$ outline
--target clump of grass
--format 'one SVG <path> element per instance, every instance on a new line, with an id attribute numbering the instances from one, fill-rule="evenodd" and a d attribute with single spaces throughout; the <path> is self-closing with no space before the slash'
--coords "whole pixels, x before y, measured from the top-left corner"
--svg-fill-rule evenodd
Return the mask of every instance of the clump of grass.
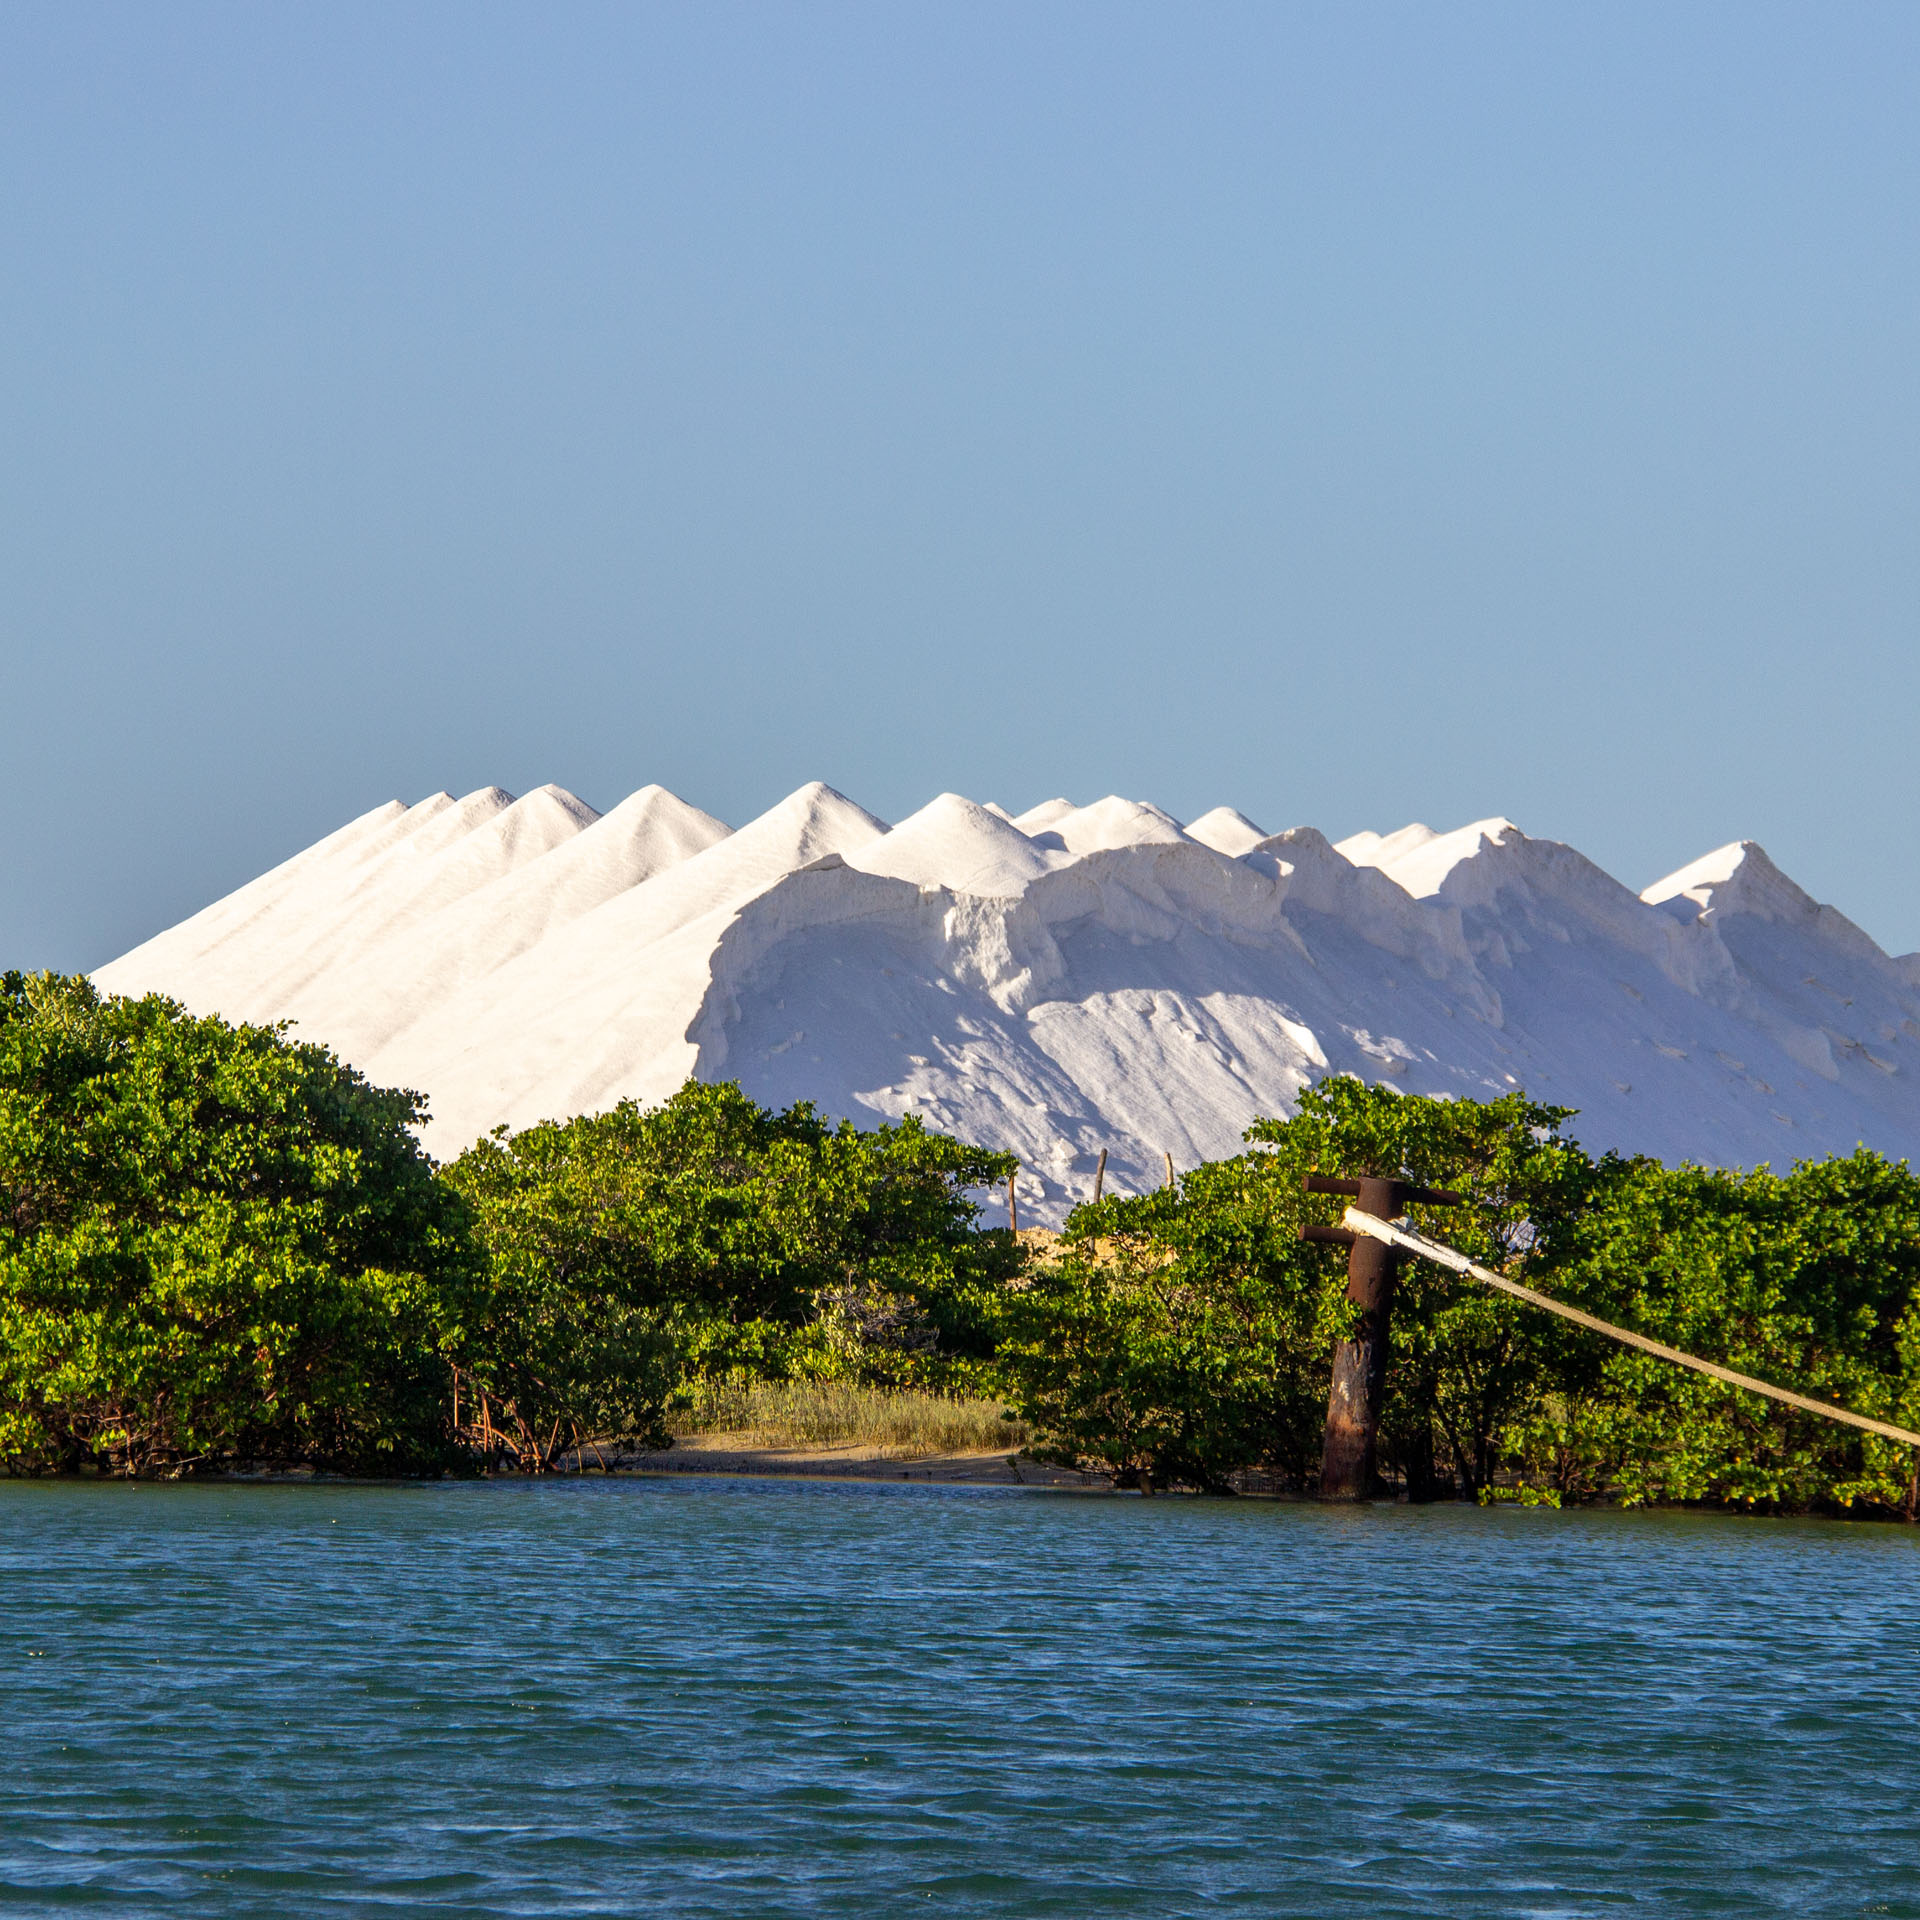
<path id="1" fill-rule="evenodd" d="M 1000 1402 L 902 1389 L 887 1389 L 836 1382 L 780 1381 L 731 1382 L 703 1381 L 694 1388 L 691 1406 L 673 1417 L 674 1431 L 685 1434 L 748 1433 L 763 1445 L 789 1447 L 862 1443 L 890 1457 L 990 1451 L 1012 1452 L 1024 1447 L 1030 1436 L 1024 1423 L 1004 1418 Z"/>

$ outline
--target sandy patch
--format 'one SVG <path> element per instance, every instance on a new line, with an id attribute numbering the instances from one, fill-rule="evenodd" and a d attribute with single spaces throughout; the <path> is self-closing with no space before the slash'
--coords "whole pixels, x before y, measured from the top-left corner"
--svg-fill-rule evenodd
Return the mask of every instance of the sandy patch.
<path id="1" fill-rule="evenodd" d="M 624 1452 L 612 1463 L 621 1471 L 826 1477 L 980 1485 L 1018 1486 L 1107 1491 L 1107 1478 L 1043 1464 L 1005 1452 L 975 1452 L 902 1457 L 870 1444 L 846 1443 L 799 1448 L 760 1445 L 752 1433 L 690 1435 L 678 1438 L 669 1450 Z"/>

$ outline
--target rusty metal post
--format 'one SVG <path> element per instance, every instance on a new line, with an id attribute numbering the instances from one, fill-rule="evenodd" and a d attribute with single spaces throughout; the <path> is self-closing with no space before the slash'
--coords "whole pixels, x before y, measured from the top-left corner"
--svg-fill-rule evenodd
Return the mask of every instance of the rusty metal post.
<path id="1" fill-rule="evenodd" d="M 1303 1228 L 1303 1238 L 1346 1245 L 1348 1252 L 1348 1297 L 1360 1311 L 1353 1334 L 1336 1345 L 1324 1437 L 1320 1497 L 1329 1501 L 1366 1501 L 1376 1488 L 1376 1448 L 1388 1360 L 1392 1304 L 1399 1260 L 1396 1251 L 1377 1239 L 1337 1227 Z M 1395 1219 L 1410 1199 L 1437 1204 L 1459 1204 L 1459 1197 L 1387 1178 L 1340 1179 L 1310 1174 L 1305 1183 L 1307 1191 L 1343 1194 L 1353 1199 L 1360 1210 L 1381 1219 Z"/>
<path id="2" fill-rule="evenodd" d="M 1348 1251 L 1348 1296 L 1360 1313 L 1353 1334 L 1336 1345 L 1325 1429 L 1320 1492 L 1325 1501 L 1358 1501 L 1370 1498 L 1375 1486 L 1375 1452 L 1388 1357 L 1391 1310 L 1398 1264 L 1396 1250 L 1366 1235 L 1355 1235 Z M 1400 1211 L 1400 1182 L 1368 1178 L 1358 1181 L 1357 1205 L 1379 1218 L 1394 1218 Z"/>

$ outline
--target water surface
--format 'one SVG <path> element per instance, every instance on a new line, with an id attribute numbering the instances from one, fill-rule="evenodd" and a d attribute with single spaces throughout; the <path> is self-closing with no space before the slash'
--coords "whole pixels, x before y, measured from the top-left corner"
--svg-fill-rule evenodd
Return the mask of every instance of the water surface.
<path id="1" fill-rule="evenodd" d="M 11 1914 L 951 1915 L 1731 1915 L 1920 1914 L 1919 1543 L 1907 1530 L 1689 1517 L 1098 1499 L 887 1485 L 666 1479 L 406 1487 L 0 1483 L 0 1908 Z"/>

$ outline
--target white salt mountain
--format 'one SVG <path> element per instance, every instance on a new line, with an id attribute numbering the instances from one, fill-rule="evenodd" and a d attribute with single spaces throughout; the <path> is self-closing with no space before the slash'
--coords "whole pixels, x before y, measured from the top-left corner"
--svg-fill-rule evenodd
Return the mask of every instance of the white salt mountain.
<path id="1" fill-rule="evenodd" d="M 447 1156 L 491 1128 L 666 1097 L 688 1077 L 737 1079 L 762 1102 L 806 1100 L 863 1124 L 916 1111 L 936 1126 L 1019 1153 L 1031 1217 L 1052 1220 L 1090 1191 L 1098 1152 L 1108 1149 L 1108 1190 L 1138 1190 L 1177 1166 L 1232 1153 L 1253 1116 L 1289 1112 L 1302 1085 L 1331 1070 L 1421 1093 L 1483 1096 L 1515 1088 L 1580 1111 L 1572 1131 L 1587 1145 L 1740 1166 L 1870 1147 L 1920 1159 L 1920 956 L 1891 959 L 1844 916 L 1809 899 L 1749 842 L 1719 850 L 1636 896 L 1570 848 L 1491 819 L 1442 835 L 1418 825 L 1332 844 L 1306 827 L 1273 836 L 1227 807 L 1183 824 L 1142 802 L 1053 800 L 1020 815 L 945 794 L 894 828 L 816 783 L 736 832 L 656 786 L 602 816 L 555 786 L 515 799 L 497 789 L 381 807 L 94 975 L 104 990 L 169 993 L 193 1009 L 245 1020 L 290 1019 L 379 1082 L 419 1087 L 431 1101 L 430 1147 Z"/>

